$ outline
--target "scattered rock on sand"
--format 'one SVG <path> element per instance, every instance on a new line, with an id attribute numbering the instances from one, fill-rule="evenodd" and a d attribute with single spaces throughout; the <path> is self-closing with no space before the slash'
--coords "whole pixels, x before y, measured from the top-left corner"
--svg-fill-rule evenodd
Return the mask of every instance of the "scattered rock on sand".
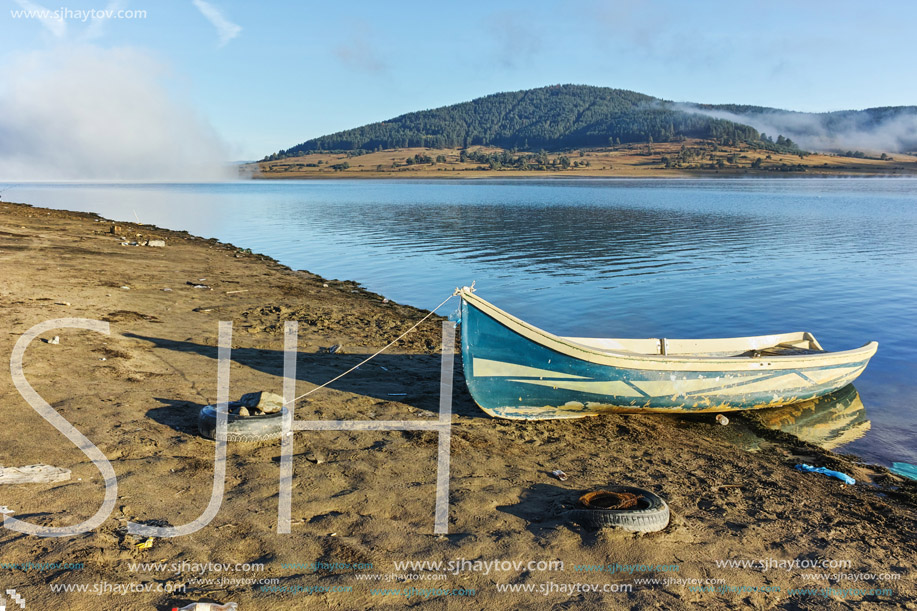
<path id="1" fill-rule="evenodd" d="M 46 483 L 51 483 L 65 481 L 71 479 L 71 471 L 68 469 L 39 464 L 20 467 L 0 467 L 0 484 Z"/>
<path id="2" fill-rule="evenodd" d="M 243 394 L 240 401 L 245 407 L 259 411 L 263 413 L 276 413 L 281 411 L 284 403 L 283 397 L 276 394 L 265 391 Z"/>

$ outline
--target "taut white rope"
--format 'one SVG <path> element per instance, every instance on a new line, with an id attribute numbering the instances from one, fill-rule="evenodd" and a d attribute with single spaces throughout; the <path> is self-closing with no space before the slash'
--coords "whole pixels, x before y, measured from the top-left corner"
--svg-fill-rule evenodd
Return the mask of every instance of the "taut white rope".
<path id="1" fill-rule="evenodd" d="M 321 385 L 306 392 L 283 404 L 285 406 L 295 402 L 327 386 L 352 372 L 368 362 L 395 344 L 419 326 L 450 300 L 454 297 L 458 295 L 458 288 L 456 291 L 432 310 L 425 316 L 402 334 L 378 351 L 351 368 Z"/>

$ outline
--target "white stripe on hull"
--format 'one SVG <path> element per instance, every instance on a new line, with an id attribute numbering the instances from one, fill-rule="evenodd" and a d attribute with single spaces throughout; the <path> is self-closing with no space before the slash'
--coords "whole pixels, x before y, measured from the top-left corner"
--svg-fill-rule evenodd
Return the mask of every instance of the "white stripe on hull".
<path id="1" fill-rule="evenodd" d="M 571 379 L 590 379 L 582 376 L 560 373 L 548 370 L 521 365 L 480 358 L 473 358 L 473 367 L 474 377 L 541 377 Z"/>

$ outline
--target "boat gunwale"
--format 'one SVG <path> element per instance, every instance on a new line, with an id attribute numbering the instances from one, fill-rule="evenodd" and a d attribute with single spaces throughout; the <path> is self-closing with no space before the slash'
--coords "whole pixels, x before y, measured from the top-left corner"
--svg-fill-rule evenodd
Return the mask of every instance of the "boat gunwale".
<path id="1" fill-rule="evenodd" d="M 510 330 L 535 343 L 570 357 L 601 365 L 633 369 L 641 369 L 723 371 L 787 369 L 803 367 L 821 367 L 854 363 L 872 358 L 879 344 L 873 340 L 857 348 L 840 351 L 825 351 L 820 353 L 797 355 L 776 355 L 764 357 L 730 356 L 657 355 L 611 350 L 600 350 L 553 334 L 513 316 L 474 294 L 466 287 L 458 290 L 461 298 Z M 773 334 L 761 336 L 750 336 L 746 338 L 716 338 L 727 340 L 732 339 L 737 340 L 788 334 Z"/>

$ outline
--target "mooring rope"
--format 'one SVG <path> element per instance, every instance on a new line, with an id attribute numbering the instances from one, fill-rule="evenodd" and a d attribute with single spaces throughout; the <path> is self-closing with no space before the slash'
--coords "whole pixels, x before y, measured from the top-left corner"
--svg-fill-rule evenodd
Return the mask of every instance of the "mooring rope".
<path id="1" fill-rule="evenodd" d="M 296 397 L 290 401 L 283 403 L 283 406 L 293 403 L 327 386 L 354 371 L 374 358 L 395 344 L 415 329 L 433 315 L 433 314 L 454 297 L 459 295 L 459 289 L 456 289 L 454 293 L 448 297 L 420 320 L 398 337 L 382 348 L 356 365 L 321 385 L 314 388 L 303 394 Z"/>

